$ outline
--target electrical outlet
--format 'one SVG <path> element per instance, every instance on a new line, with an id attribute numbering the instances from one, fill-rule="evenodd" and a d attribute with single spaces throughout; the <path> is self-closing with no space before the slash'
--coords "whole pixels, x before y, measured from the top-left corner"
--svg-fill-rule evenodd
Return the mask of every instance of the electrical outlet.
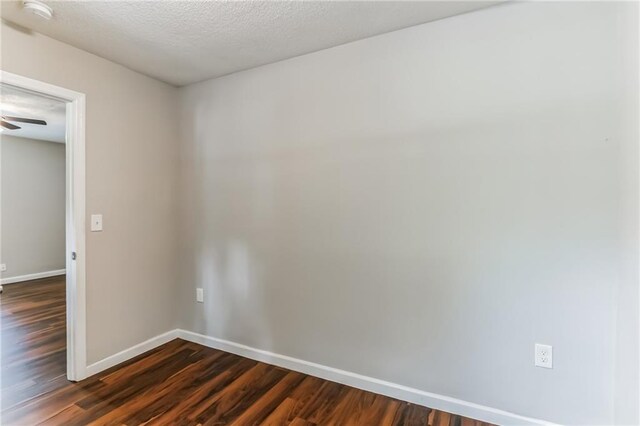
<path id="1" fill-rule="evenodd" d="M 548 345 L 539 344 L 535 344 L 535 366 L 545 368 L 553 368 L 553 357 L 552 346 Z"/>
<path id="2" fill-rule="evenodd" d="M 5 272 L 7 269 L 6 264 L 0 264 L 0 272 Z"/>
<path id="3" fill-rule="evenodd" d="M 204 301 L 203 288 L 197 288 L 196 291 L 196 301 L 200 303 L 203 303 Z"/>

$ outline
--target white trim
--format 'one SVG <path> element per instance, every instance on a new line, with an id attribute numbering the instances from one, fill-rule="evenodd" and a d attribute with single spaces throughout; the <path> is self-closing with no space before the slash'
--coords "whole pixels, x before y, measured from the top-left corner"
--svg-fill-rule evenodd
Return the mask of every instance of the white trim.
<path id="1" fill-rule="evenodd" d="M 66 287 L 67 331 L 67 379 L 74 381 L 79 381 L 86 377 L 86 346 L 85 253 L 85 212 L 86 208 L 85 191 L 85 95 L 81 93 L 29 78 L 0 70 L 0 82 L 9 85 L 67 102 L 66 125 L 66 233 L 67 248 L 66 259 L 67 283 Z M 71 252 L 76 252 L 76 260 L 71 259 Z"/>
<path id="2" fill-rule="evenodd" d="M 175 329 L 154 337 L 90 365 L 85 369 L 89 377 L 178 338 L 255 360 L 357 388 L 435 409 L 491 423 L 503 425 L 541 425 L 554 426 L 554 423 L 524 416 L 466 401 L 417 389 L 335 368 L 255 348 L 249 346 L 180 329 Z"/>
<path id="3" fill-rule="evenodd" d="M 126 361 L 173 340 L 178 337 L 178 330 L 173 330 L 154 337 L 108 357 L 86 367 L 87 376 L 91 376 Z"/>
<path id="4" fill-rule="evenodd" d="M 554 425 L 553 423 L 512 413 L 446 396 L 420 390 L 390 382 L 327 366 L 258 349 L 241 344 L 180 329 L 176 331 L 178 338 L 252 359 L 343 384 L 405 401 L 483 421 L 503 425 Z"/>
<path id="5" fill-rule="evenodd" d="M 65 275 L 66 273 L 66 269 L 62 269 L 58 270 L 55 270 L 43 272 L 24 275 L 4 278 L 0 280 L 0 285 L 12 284 L 27 281 L 34 280 L 56 276 Z"/>

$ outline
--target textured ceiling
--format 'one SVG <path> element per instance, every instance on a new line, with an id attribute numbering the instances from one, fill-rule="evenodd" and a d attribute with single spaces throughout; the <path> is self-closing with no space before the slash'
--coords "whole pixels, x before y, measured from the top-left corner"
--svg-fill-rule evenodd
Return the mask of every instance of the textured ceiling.
<path id="1" fill-rule="evenodd" d="M 2 128 L 0 133 L 13 136 L 29 138 L 54 142 L 65 143 L 66 104 L 64 102 L 2 84 L 0 87 L 0 112 L 4 115 L 35 119 L 40 119 L 46 121 L 48 125 L 38 125 L 14 122 L 12 123 L 21 127 L 21 129 L 11 130 Z"/>
<path id="2" fill-rule="evenodd" d="M 379 34 L 486 7 L 500 1 L 431 1 L 413 2 L 391 1 L 210 1 L 206 2 L 182 1 L 71 1 L 57 2 L 44 0 L 54 8 L 54 19 L 46 21 L 22 10 L 22 1 L 1 1 L 1 12 L 4 19 L 106 58 L 140 72 L 175 85 L 184 85 L 304 54 Z"/>

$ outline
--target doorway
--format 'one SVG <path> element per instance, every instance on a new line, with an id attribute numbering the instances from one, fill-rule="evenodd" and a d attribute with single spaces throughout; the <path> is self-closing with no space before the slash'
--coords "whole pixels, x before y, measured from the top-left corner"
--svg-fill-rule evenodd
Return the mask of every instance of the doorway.
<path id="1" fill-rule="evenodd" d="M 64 197 L 65 244 L 64 253 L 64 297 L 66 353 L 66 380 L 77 381 L 86 378 L 85 269 L 85 116 L 85 95 L 81 93 L 0 70 L 0 88 L 6 91 L 21 91 L 64 104 L 65 115 L 64 126 L 64 142 L 66 146 L 64 157 L 65 168 Z M 60 282 L 56 285 L 54 276 L 39 278 L 49 280 L 47 291 L 60 292 Z M 7 123 L 19 126 L 18 122 L 7 120 Z M 3 345 L 9 344 L 3 337 Z M 2 255 L 2 247 L 0 247 L 0 258 Z M 41 214 L 48 214 L 44 210 Z M 2 126 L 6 129 L 11 126 Z M 20 344 L 25 342 L 14 342 Z"/>

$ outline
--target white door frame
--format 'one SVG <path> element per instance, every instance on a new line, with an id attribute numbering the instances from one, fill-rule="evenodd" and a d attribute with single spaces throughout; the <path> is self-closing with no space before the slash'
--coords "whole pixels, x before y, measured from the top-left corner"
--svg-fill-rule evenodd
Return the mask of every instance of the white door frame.
<path id="1" fill-rule="evenodd" d="M 85 254 L 85 95 L 81 93 L 22 76 L 0 70 L 0 83 L 30 91 L 66 102 L 66 246 L 66 302 L 67 346 L 67 378 L 72 381 L 78 381 L 86 378 L 86 343 Z"/>

